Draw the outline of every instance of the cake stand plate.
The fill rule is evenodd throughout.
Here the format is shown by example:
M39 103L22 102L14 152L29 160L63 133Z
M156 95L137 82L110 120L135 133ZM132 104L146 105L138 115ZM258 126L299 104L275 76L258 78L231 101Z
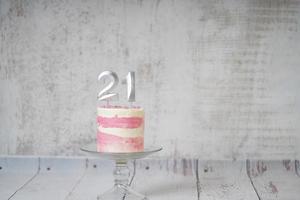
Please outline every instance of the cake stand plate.
M149 200L146 196L136 191L131 188L129 183L130 171L127 164L128 160L134 160L143 158L149 155L157 152L163 149L160 147L149 147L144 149L144 151L138 152L101 152L97 151L97 147L95 143L81 148L81 150L93 156L96 156L104 159L115 160L115 168L113 172L114 178L114 185L111 189L97 197L97 200Z

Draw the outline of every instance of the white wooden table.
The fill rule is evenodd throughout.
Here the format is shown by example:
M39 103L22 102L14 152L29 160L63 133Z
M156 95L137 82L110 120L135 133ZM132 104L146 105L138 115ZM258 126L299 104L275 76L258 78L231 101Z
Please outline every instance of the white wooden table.
M145 194L151 199L156 200L160 199L167 200L187 199L216 200L300 200L300 177L299 173L300 169L298 161L238 161L233 162L229 161L205 161L188 159L166 160L143 159L129 164L132 171L135 167L135 174L132 174L133 180L132 186L137 190ZM0 200L54 200L96 200L96 196L108 189L113 185L113 178L112 174L113 162L91 158L85 158L81 157L73 158L43 157L2 157L0 159Z

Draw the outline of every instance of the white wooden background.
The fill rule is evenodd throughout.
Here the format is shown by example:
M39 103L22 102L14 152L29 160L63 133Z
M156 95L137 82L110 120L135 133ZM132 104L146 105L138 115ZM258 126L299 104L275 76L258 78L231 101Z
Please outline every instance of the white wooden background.
M299 159L300 147L299 131L300 125L300 67L300 23L299 0L244 0L240 1L228 0L186 0L127 0L123 1L97 0L52 1L42 0L0 0L0 154L19 155L81 155L78 147L96 140L96 96L102 86L97 81L97 74L105 70L113 70L123 78L129 70L135 71L137 80L137 103L146 109L146 124L145 135L147 145L161 145L165 150L156 157L169 159L178 158L194 158L224 160L255 159ZM118 90L122 98L125 86L121 84Z

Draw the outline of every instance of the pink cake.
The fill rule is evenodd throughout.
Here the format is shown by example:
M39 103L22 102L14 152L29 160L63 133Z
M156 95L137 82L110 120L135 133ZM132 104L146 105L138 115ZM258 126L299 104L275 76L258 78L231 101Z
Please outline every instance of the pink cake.
M103 107L98 107L97 112L98 131L97 136L97 150L103 152L138 152L144 150L144 113L143 109L139 108L129 108L111 107L107 108Z

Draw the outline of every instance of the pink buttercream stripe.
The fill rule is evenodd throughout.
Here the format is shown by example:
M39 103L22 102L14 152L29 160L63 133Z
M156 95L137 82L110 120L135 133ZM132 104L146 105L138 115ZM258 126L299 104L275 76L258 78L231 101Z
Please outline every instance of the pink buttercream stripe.
M124 148L128 148L138 150L142 150L144 147L144 138L142 137L134 137L126 138L108 134L102 132L98 132L97 135L97 141L98 145L102 146L107 145L114 145L118 144L119 146L123 146Z
M136 128L140 127L143 123L143 118L139 117L104 117L98 116L97 119L98 124L102 127L107 128Z

